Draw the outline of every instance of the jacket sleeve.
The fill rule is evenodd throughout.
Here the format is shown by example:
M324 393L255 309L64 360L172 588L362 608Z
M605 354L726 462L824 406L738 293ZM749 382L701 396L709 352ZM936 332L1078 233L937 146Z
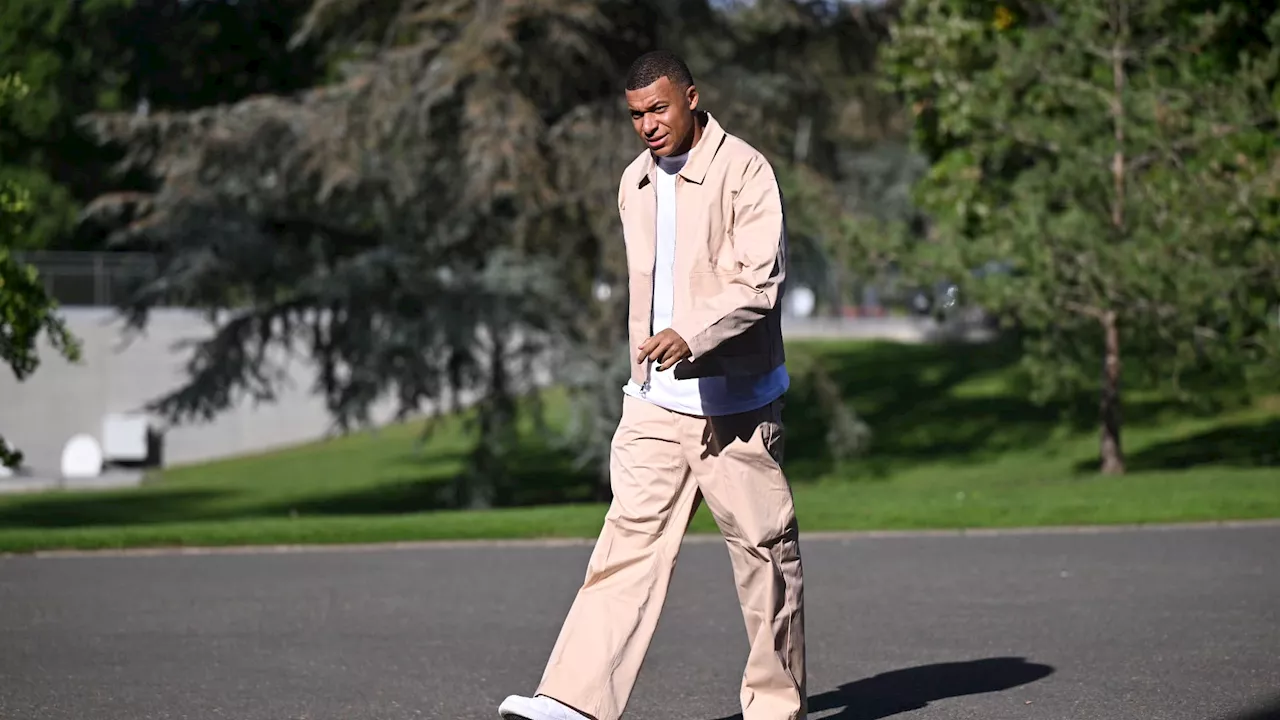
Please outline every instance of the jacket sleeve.
M698 301L687 314L673 323L673 328L689 346L693 360L697 360L729 339L741 334L769 313L777 305L786 268L785 245L785 222L781 193L774 171L764 157L756 155L746 164L740 186L733 198L732 244L740 267L739 273L725 277L724 289L714 296Z

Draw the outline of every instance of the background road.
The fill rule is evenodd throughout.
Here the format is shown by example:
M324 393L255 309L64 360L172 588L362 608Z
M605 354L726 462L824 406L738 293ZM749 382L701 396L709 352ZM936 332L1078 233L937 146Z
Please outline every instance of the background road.
M503 695L532 690L585 566L589 545L484 546L193 555L0 558L0 718L7 720L314 719L371 720L493 718ZM805 540L812 717L866 720L882 718L1160 720L1245 718L1244 711L1280 701L1280 526L1058 534L869 537ZM719 720L737 713L737 685L747 647L725 550L717 540L696 540L684 548L663 618L627 717L658 720ZM1280 717L1280 703L1249 718Z

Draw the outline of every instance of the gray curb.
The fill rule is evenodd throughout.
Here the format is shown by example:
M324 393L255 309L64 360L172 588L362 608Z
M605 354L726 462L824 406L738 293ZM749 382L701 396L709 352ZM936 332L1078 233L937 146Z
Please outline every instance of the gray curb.
M431 540L376 543L225 546L151 547L118 549L80 550L44 550L27 553L0 553L0 558L19 557L53 558L66 557L126 557L368 552L400 550L423 550L458 548L523 548L590 547L596 540L592 538L577 538L446 540ZM869 539L949 538L1045 535L1073 535L1262 528L1280 528L1280 518L1273 519L1203 522L959 529L925 530L885 530L801 533L802 542L825 541L855 541ZM699 544L724 542L717 533L688 534L684 544Z

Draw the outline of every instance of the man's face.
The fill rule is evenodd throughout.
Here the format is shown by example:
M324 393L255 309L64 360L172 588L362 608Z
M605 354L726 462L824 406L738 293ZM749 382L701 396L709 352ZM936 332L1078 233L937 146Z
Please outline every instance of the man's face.
M691 86L683 90L665 76L645 88L626 91L626 97L636 132L654 154L660 157L684 154L692 147L696 122L694 111L697 107L698 97L696 87Z

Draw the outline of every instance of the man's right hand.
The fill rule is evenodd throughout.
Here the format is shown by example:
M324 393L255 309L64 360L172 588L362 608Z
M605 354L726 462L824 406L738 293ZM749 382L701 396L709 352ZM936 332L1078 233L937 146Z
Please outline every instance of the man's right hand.
M691 356L691 352L685 340L674 330L667 328L643 342L640 346L637 358L637 364L650 360L660 363L659 370L664 371L680 361Z

